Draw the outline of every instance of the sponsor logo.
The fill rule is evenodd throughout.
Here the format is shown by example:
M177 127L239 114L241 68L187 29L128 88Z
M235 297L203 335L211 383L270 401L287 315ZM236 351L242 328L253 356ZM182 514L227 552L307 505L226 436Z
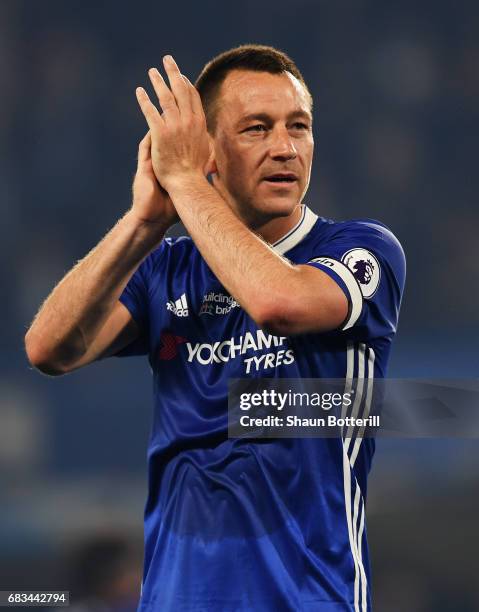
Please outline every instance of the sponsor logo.
M227 314L236 307L240 307L239 303L231 296L211 291L203 296L203 301L198 315L223 315Z
M178 346L183 343L186 342L186 338L174 335L168 332L163 332L160 337L161 345L162 345L158 353L159 359L164 360L171 360L178 355Z
M215 363L219 364L226 363L249 352L255 352L266 349L275 349L287 344L287 338L265 334L262 330L258 330L254 333L248 331L237 339L233 336L229 339L212 343L186 343L188 354L188 363L195 361L202 365L207 365ZM282 364L289 365L296 360L292 349L285 348L258 355L247 356L243 360L246 374L257 371L274 368Z
M170 311L175 315L179 317L187 317L189 313L188 306L185 293L183 293L180 298L179 298L174 301L168 301L166 304L166 308Z
M380 280L381 272L379 263L375 256L368 250L360 248L356 248L349 251L342 257L342 261L352 272L358 283L364 298L370 298L374 295L378 288Z

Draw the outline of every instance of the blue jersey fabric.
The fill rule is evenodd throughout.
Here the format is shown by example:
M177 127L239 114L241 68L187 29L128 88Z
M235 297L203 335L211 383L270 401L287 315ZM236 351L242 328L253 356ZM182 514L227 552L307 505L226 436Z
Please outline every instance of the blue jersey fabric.
M138 268L120 298L142 330L140 337L118 355L148 354L154 378L154 414L148 452L149 490L145 513L145 561L140 610L196 612L284 611L361 612L371 611L370 576L365 520L366 481L374 451L373 439L227 439L227 395L229 378L260 377L308 378L343 378L356 389L356 400L366 402L375 378L385 376L392 338L395 334L405 277L405 259L400 243L384 225L374 220L335 222L317 216L304 205L300 223L272 247L295 264L309 264L330 275L345 292L349 305L348 317L340 329L323 334L313 333L290 337L273 336L258 327L213 274L190 238L166 239Z

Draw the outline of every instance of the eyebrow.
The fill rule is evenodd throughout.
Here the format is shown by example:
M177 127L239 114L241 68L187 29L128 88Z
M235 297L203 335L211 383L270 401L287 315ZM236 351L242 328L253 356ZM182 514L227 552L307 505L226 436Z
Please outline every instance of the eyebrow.
M242 124L253 120L257 120L262 121L266 123L271 121L272 119L270 115L266 113L252 113L243 117L239 120L237 124L238 126ZM312 121L312 116L305 111L301 110L297 110L292 112L288 115L288 121L296 118L302 118Z

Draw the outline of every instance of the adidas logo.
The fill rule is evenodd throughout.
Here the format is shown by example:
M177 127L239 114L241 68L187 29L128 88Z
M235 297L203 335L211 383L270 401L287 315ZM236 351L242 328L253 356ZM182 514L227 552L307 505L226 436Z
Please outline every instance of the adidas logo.
M183 293L180 298L174 301L168 301L166 304L166 308L174 314L179 317L186 317L189 315L188 306L185 293Z

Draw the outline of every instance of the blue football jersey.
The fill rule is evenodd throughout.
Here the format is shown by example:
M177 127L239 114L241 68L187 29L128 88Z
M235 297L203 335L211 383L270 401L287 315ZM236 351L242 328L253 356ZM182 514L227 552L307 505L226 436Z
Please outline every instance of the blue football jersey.
M355 401L369 401L375 378L385 376L392 339L395 333L405 277L405 258L400 244L388 228L373 219L335 222L317 216L303 205L301 221L272 247L294 264L309 264L331 276L348 296L349 312L341 328L327 333L312 333L289 337L273 336L260 328L214 276L191 238L167 239L145 259L131 279L120 298L141 329L140 337L118 355L148 354L154 378L154 415L148 451L149 489L145 512L145 560L140 610L196 612L282 611L363 612L371 610L370 577L365 521L367 478L374 450L374 440L358 437L310 439L228 439L227 434L228 379L253 377L310 378L342 378L356 390Z

